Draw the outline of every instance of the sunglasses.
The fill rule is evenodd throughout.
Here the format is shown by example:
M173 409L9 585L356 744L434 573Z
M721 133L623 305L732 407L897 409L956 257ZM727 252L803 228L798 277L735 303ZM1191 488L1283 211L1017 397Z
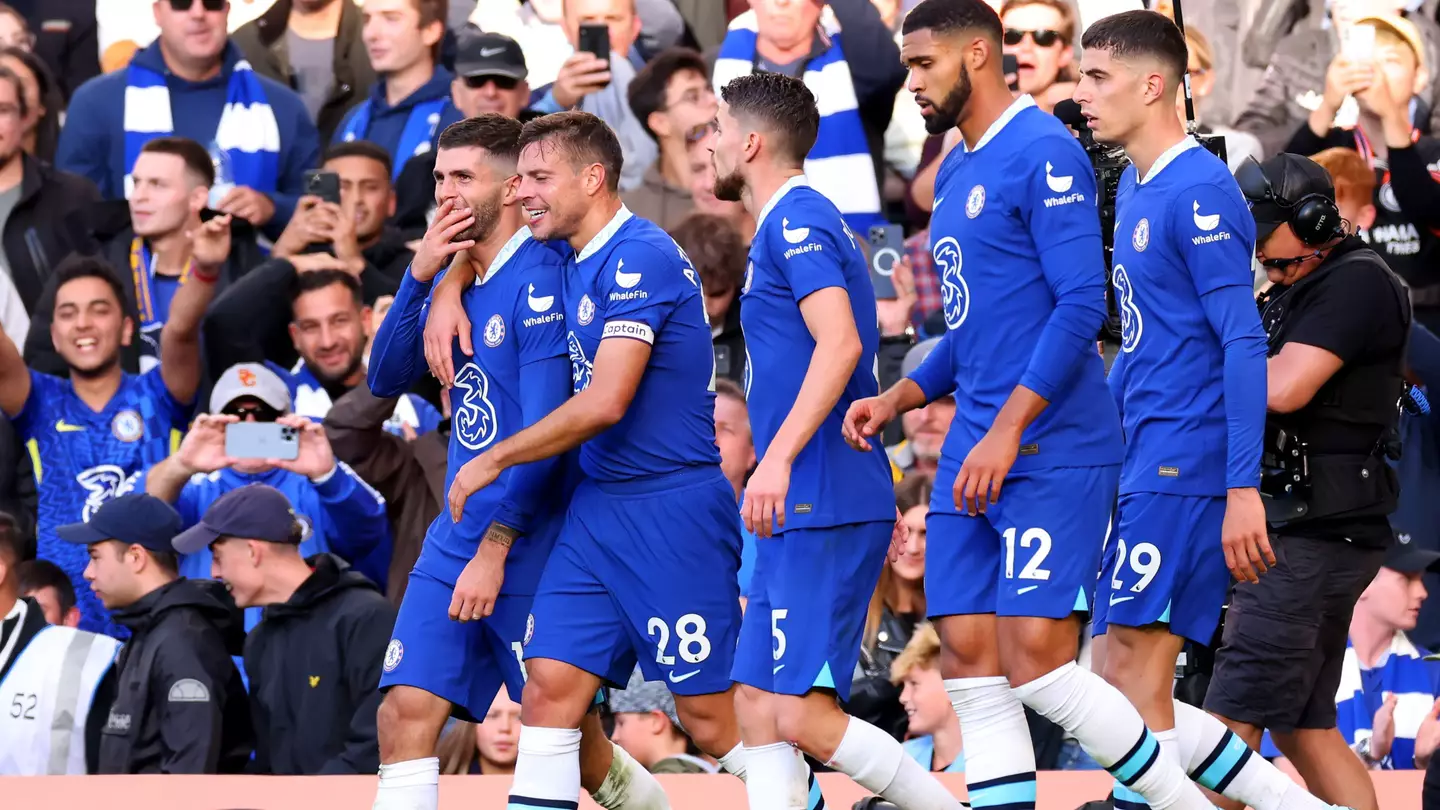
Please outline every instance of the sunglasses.
M1004 32L1003 39L1004 44L1010 46L1020 45L1026 36L1030 36L1036 46L1041 47L1049 47L1064 39L1063 35L1058 31L1047 29L1027 30L1006 28Z
M226 9L227 0L200 0L203 9L208 12L219 12ZM179 12L188 12L197 0L168 0L172 9Z
M237 417L241 421L246 421L252 417L257 422L275 422L282 413L262 403L246 402L241 401L227 406L220 412L224 415Z
M464 76L464 82L469 89L481 89L493 82L499 90L506 91L514 90L518 86L519 80L511 77L492 75Z

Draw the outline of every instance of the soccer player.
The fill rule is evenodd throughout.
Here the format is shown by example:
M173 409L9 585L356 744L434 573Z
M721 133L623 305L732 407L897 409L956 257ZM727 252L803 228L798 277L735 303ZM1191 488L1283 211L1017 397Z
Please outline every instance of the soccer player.
M745 771L730 676L740 623L738 581L740 538L733 491L720 470L714 430L714 370L711 337L697 272L675 243L653 223L633 217L617 195L622 156L618 138L601 119L584 112L562 112L529 121L521 134L519 195L535 239L566 239L577 252L565 268L563 308L574 396L538 423L486 449L457 474L450 493L452 517L458 517L468 498L509 467L556 455L579 445L580 481L532 606L533 632L526 632L525 657L529 678L524 689L519 755L509 801L511 809L576 808L580 778L580 722L601 683L624 687L637 662L648 680L667 679L681 723L697 745L737 776Z
M1186 134L1173 105L1188 63L1184 37L1172 21L1153 11L1130 11L1106 17L1086 30L1077 99L1098 141L1123 146L1133 165L1122 175L1118 189L1113 277L1122 326L1122 344L1110 374L1127 441L1112 551L1097 588L1094 635L1108 635L1103 675L1125 693L1162 745L1202 785L1260 810L1327 807L1250 749L1217 718L1173 698L1174 664L1186 639L1208 646L1214 635L1231 578L1253 581L1275 559L1267 538L1264 507L1257 489L1266 406L1266 339L1253 298L1254 219L1227 165ZM1122 810L1147 806L1139 795L1117 783L1113 803Z
M747 528L757 535L757 559L732 677L740 684L737 706L745 749L750 810L786 810L794 793L805 789L796 746L902 808L960 808L960 803L884 731L845 713L835 699L848 700L851 675L858 660L865 615L897 523L890 467L878 439L869 439L877 451L861 455L847 448L840 426L851 401L878 394L876 304L865 257L836 206L808 185L802 166L816 138L820 118L813 95L800 80L764 72L741 76L723 87L713 148L716 198L742 202L758 221L741 296L741 318L747 346L746 391L760 462L747 483L741 512Z
M171 302L169 316L160 333L161 365L141 375L129 375L120 367L120 350L136 339L135 320L125 306L125 294L115 271L97 259L73 258L59 266L51 337L56 350L71 369L68 380L28 370L20 353L8 338L0 339L0 408L9 416L30 451L39 494L38 557L56 562L72 578L83 617L80 629L124 635L81 577L88 560L83 548L57 540L56 526L87 521L101 504L122 493L134 475L165 458L176 436L186 425L201 375L199 325L230 250L229 215L210 220L192 232L192 265Z
M450 477L481 450L535 422L568 398L571 388L561 308L561 255L532 237L515 198L519 122L497 114L486 114L451 125L440 136L435 173L438 211L375 339L369 374L370 387L381 397L406 391L426 370L420 332L426 299L436 275L450 258L480 271L480 283L467 283L461 301L474 327L472 356L455 355L457 369L450 392L453 413L447 472ZM553 498L563 478L560 459L547 459L513 470L469 500L459 520L444 511L432 522L408 584L384 662L380 686L386 693L377 718L382 763L374 810L434 810L438 805L439 761L433 752L448 715L480 723L502 685L518 696L526 680L520 652L529 632L530 601L559 528L559 510L538 508L538 497ZM596 715L587 723L587 786L602 807L643 809L652 805L626 803L646 795L663 796L659 785L631 758L606 740Z
M1034 808L1035 765L1024 705L1066 729L1096 761L1157 808L1210 808L1210 804L1159 744L1121 692L1075 663L1082 615L1090 605L1123 454L1120 423L1094 342L1104 317L1105 270L1091 165L1076 140L1058 120L1036 108L1030 96L1012 97L1001 70L1001 21L983 0L922 0L904 21L902 55L910 70L909 85L933 134L958 126L964 144L950 153L938 172L931 234L948 332L919 368L879 397L856 402L846 416L846 435L858 449L873 452L869 438L896 415L953 391L959 407L944 445L928 520L927 604L943 643L942 671L964 734L970 803L975 807Z

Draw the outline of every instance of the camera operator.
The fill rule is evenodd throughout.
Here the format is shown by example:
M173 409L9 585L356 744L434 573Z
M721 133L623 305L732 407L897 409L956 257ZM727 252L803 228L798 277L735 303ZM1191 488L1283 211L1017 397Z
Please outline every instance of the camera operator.
M1254 749L1266 728L1317 796L1331 803L1356 808L1376 808L1375 790L1364 767L1336 731L1335 700L1351 616L1358 597L1375 576L1394 537L1386 517L1395 509L1398 486L1386 459L1398 452L1398 401L1406 391L1402 375L1410 317L1408 298L1400 281L1340 217L1330 176L1311 160L1286 152L1259 164L1249 161L1235 174L1256 222L1256 255L1274 286L1261 298L1262 321L1269 340L1267 415L1262 493L1272 496L1266 506L1270 542L1250 546L1238 564L1246 576L1234 589L1205 705Z

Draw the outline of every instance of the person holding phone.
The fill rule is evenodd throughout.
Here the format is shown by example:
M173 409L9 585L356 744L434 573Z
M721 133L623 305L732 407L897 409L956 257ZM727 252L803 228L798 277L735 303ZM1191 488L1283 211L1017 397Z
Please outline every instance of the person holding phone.
M176 506L186 527L196 525L207 508L224 494L253 483L269 484L286 495L306 530L299 549L305 557L320 553L335 553L383 588L386 582L391 541L383 498L342 463L337 462L321 425L293 413L289 387L276 373L262 364L248 363L230 367L216 379L209 401L209 413L200 415L174 453L148 469L135 483L135 487ZM243 421L269 424L277 435L282 427L298 431L298 442L292 459L267 457L273 450L254 450L226 439L227 427ZM208 548L181 557L180 572L189 578L209 578L212 557ZM260 618L258 609L247 614L247 628Z
M620 191L627 192L640 186L648 169L658 156L658 146L631 108L628 99L629 87L637 72L636 64L628 58L641 30L641 21L636 12L634 0L565 0L562 23L567 38L576 51L562 65L555 83L534 90L532 106L535 110L545 113L576 109L591 113L605 121L619 136L625 160L621 170Z

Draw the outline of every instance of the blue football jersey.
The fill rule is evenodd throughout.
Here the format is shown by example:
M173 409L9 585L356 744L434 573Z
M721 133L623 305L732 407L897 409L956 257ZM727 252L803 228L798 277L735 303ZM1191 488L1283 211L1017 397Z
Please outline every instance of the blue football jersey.
M807 184L802 175L784 186L761 214L751 248L741 299L741 321L746 343L746 391L757 456L763 458L773 438L794 405L816 346L798 306L803 299L822 288L838 287L846 291L862 345L861 357L839 400L794 461L787 496L785 530L894 519L893 481L879 438L872 439L873 453L858 453L843 440L841 425L852 401L878 394L876 355L879 343L875 297L865 256L835 205Z
M1125 170L1118 188L1113 269L1115 292L1122 325L1122 357L1116 366L1127 449L1120 492L1159 492L1199 496L1225 495L1229 436L1224 392L1224 346L1202 307L1202 297L1225 286L1243 287L1248 296L1253 284L1252 261L1256 229L1244 197L1224 162L1189 139L1157 160L1143 183L1138 181L1134 167ZM1252 305L1246 313L1253 335L1263 335L1258 312ZM1258 482L1258 446L1255 458Z
M640 339L652 345L652 353L637 391L623 419L581 446L579 461L583 473L597 480L614 481L674 472L690 467L719 464L714 425L714 360L711 331L705 311L698 274L677 244L661 228L623 208L566 267L564 285L566 341L572 368L573 390L578 393L590 384L595 356L602 338Z
M566 353L561 284L563 257L549 246L533 239L525 227L499 253L485 277L462 294L462 301L472 325L473 357L454 349L455 384L451 390L452 430L448 451L445 485L447 493L456 473L465 463L527 426L523 403L544 392L556 404L568 397L563 370ZM428 573L452 584L475 553L478 543L520 469L513 467L503 471L496 482L469 496L460 525L453 522L447 509L442 509L427 531L423 563ZM502 594L532 594L559 530L566 499L555 496L550 504L553 508L539 512L532 527L508 554ZM521 391L527 368L551 359L560 364L560 374L554 378L555 392Z
M953 481L970 449L983 437L1018 383L1046 397L1050 404L1026 429L1012 474L1040 469L1120 464L1123 452L1118 414L1105 383L1103 363L1093 347L1103 315L1104 269L1092 168L1082 148L1059 120L1039 110L1027 95L1016 101L971 151L959 146L947 156L937 176L931 236L933 258L940 280L947 335L914 377L931 399L953 390L958 408L942 450L939 480ZM1052 319L1063 311L1057 304L1077 297L1100 316L1093 324L1066 328L1063 347L1041 342ZM1058 369L1045 368L1039 361L1064 354L1083 341L1090 349ZM936 487L941 509L950 502L949 485ZM1072 242L1095 255L1066 255Z
M131 487L135 475L169 456L187 425L191 408L177 401L168 391L158 367L142 375L124 374L118 391L100 412L93 411L79 398L69 380L31 371L31 390L23 409L11 420L31 455L38 491L38 556L57 563L71 577L84 618L81 629L114 633L106 612L81 576L89 560L85 547L59 541L53 532L58 525L87 521L100 505Z

